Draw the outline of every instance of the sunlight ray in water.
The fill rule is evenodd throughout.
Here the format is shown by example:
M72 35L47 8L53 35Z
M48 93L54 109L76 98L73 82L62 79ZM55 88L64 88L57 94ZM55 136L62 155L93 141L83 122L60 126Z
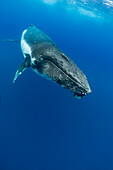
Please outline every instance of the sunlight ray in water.
M86 8L79 7L78 10L80 13L81 14L94 18L102 18L102 16L98 13L90 10L84 9Z
M47 4L53 4L61 2L66 4L68 5L72 5L73 7L77 7L79 8L79 12L82 14L89 16L90 17L94 17L92 18L98 17L99 19L100 15L100 13L98 16L98 12L101 13L112 13L113 11L113 1L111 0L92 0L94 1L86 0L40 0L43 2Z
M90 4L92 3L89 4L89 1L85 0L78 1L74 0L67 0L64 2L64 0L42 0L43 2L43 3L52 5L55 4L60 3L65 3L65 5L63 5L67 8L66 9L70 11L71 10L75 10L79 12L81 14L92 18L96 18L100 19L98 18L103 18L99 9L97 9L94 5L94 3Z
M56 0L43 0L44 3L49 4L54 4L58 1Z
M111 0L103 0L103 4L104 4L109 7L113 7L113 1Z

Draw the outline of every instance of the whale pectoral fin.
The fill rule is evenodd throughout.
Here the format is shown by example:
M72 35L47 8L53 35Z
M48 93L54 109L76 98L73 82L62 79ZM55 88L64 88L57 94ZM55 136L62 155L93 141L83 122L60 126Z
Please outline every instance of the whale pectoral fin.
M22 74L22 73L26 68L25 62L21 64L16 72L15 76L14 77L13 83L15 83L16 80L18 76Z
M20 65L17 71L16 72L15 76L14 77L13 83L15 83L16 80L18 76L22 74L22 73L26 68L30 67L30 57L26 57L24 62L21 64Z

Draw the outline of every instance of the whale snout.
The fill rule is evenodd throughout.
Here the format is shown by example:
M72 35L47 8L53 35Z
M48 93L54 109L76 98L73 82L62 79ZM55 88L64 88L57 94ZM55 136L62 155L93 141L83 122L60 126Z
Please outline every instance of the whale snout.
M80 85L77 90L74 92L73 93L74 97L80 99L81 97L82 99L84 95L85 96L92 92L90 87L88 83L87 88L85 86L84 88L82 87L81 89Z

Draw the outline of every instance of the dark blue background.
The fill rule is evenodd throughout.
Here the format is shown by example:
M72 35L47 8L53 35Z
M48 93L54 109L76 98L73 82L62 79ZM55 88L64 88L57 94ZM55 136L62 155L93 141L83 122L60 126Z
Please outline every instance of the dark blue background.
M101 18L87 16L80 13L70 7L69 8L64 4L49 5L43 3L38 0L32 1L10 1L2 0L0 3L0 39L11 38L20 39L23 30L27 28L32 23L52 38L56 43L58 47L72 59L87 76L90 85L92 90L92 93L81 100L75 99L70 92L67 91L55 84L42 78L34 73L31 69L27 69L17 80L15 84L11 83L13 82L14 75L18 67L24 60L19 43L0 42L0 93L1 97L0 112L0 170L84 170L113 170L113 26L110 20L113 16L107 16L103 14Z

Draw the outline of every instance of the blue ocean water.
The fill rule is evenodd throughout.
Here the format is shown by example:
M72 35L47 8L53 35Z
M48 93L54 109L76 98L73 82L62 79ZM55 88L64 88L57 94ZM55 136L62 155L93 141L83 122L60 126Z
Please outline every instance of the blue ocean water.
M69 0L65 1L61 0L26 0L22 1L10 0L1 0L0 5L0 40L9 38L16 39L20 39L22 32L32 23L52 38L60 49L70 57L84 73L87 77L92 90L92 93L80 100L75 99L72 94L59 86L37 75L29 68L20 76L13 85L13 78L18 67L24 60L19 43L10 42L0 42L0 170L86 170L113 170L113 15L113 4L112 0L95 1L81 0L82 1Z

